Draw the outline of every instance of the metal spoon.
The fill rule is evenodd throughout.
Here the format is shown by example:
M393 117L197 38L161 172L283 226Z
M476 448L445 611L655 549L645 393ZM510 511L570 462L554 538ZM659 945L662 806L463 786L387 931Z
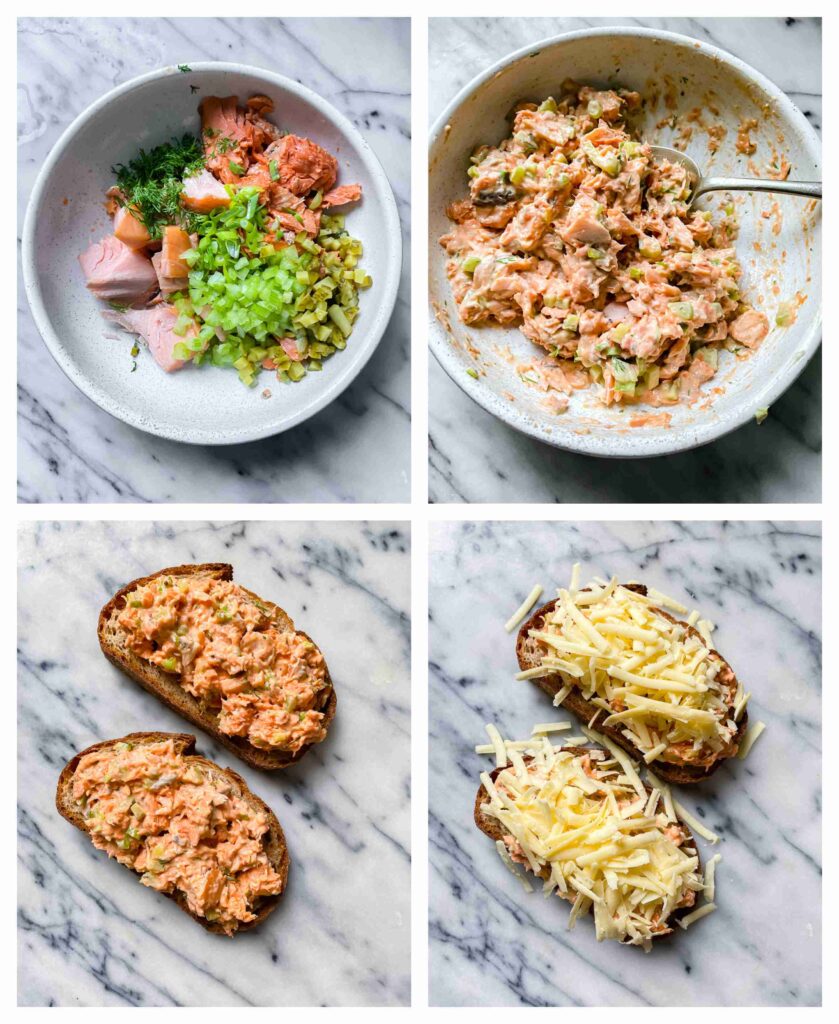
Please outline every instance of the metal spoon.
M710 191L735 191L739 190L760 192L784 193L822 199L822 182L784 181L769 179L723 177L703 177L697 164L684 153L667 147L653 146L651 150L655 160L665 160L682 165L688 172L692 190L689 205L693 205L698 197Z

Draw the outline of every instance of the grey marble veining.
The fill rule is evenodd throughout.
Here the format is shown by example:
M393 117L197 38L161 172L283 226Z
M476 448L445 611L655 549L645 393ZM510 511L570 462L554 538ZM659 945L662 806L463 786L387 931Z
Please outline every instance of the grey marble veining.
M22 526L19 539L18 866L19 1003L25 1005L103 1006L406 1005L410 996L409 524L403 523L44 523ZM253 770L123 676L102 657L96 638L97 611L119 585L164 566L201 561L230 561L241 584L281 604L324 651L338 694L338 711L328 738L294 767L276 774ZM58 773L72 754L98 740L153 729L195 732L199 752L237 771L280 817L292 859L288 888L275 912L258 928L230 939L209 934L168 900L142 886L128 870L109 859L55 812L54 801Z
M821 650L820 639L821 547L818 523L486 523L432 523L430 539L430 1001L434 1005L652 1005L809 1006L821 1000ZM474 744L487 742L484 724L494 721L507 738L526 738L534 723L576 718L554 708L538 687L515 679L514 641L502 625L537 582L549 597L569 579L573 562L581 561L583 578L601 574L642 581L705 613L717 626L714 641L752 695L750 718L768 726L746 760L728 762L700 787L680 787L677 798L722 838L715 847L699 839L702 860L719 851L715 914L655 946L651 953L596 940L589 918L567 932L568 904L524 891L471 820L479 773L492 762L473 753Z
M756 502L796 502L821 500L821 359L818 353L783 397L773 405L769 417L762 425L750 424L704 448L664 459L603 461L557 450L513 431L480 408L452 382L433 358L429 359L429 491L432 502L613 502L617 501ZM733 53L764 74L785 91L818 131L822 125L820 19L773 18L727 19L649 18L584 19L580 18L459 18L429 21L429 115L432 122L462 88L494 62L527 44L564 32L612 24L656 28L695 37Z
M73 387L50 357L31 318L20 280L18 295L19 500L26 502L286 502L404 501L409 499L410 375L410 31L408 19L276 19L40 18L18 22L19 232L31 188L47 153L73 118L113 86L160 66L192 60L227 59L275 70L312 88L348 117L370 143L388 175L400 211L404 248L402 279L394 316L372 360L342 396L311 420L271 440L219 449L194 448L145 435L108 416Z

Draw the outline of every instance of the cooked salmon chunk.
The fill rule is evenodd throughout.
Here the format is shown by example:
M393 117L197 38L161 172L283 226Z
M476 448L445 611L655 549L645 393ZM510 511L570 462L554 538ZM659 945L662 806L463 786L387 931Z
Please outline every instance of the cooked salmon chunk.
M110 236L91 245L79 258L89 290L101 300L124 305L137 305L149 299L158 287L157 275L148 256L131 248L115 236Z
M145 225L131 210L123 206L118 206L114 215L114 236L132 249L142 249L151 242L151 237Z
M192 337L195 333L194 329L188 330L187 335L183 337L174 333L173 329L178 319L178 314L173 306L162 303L149 309L117 311L108 309L102 313L106 320L117 324L133 334L139 335L146 344L154 360L168 373L182 368L184 363L174 357L174 345L184 341L184 337Z
M221 207L228 207L230 203L230 198L223 184L205 168L184 180L181 196L181 202L185 208L193 212L206 213Z

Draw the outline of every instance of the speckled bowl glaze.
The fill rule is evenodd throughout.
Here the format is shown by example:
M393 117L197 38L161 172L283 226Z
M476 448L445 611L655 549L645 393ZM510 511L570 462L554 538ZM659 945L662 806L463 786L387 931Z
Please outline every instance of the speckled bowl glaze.
M726 52L686 37L658 31L617 27L575 32L544 41L510 55L477 78L456 97L432 129L430 145L429 222L430 348L453 380L482 407L516 429L558 447L603 457L642 457L672 453L702 445L749 421L759 409L770 406L798 376L820 341L820 203L796 197L734 193L741 228L737 248L744 271L742 292L768 314L773 329L757 353L744 361L722 352L719 372L696 404L671 407L671 426L629 426L629 420L652 410L641 405L625 411L601 405L593 388L573 394L569 410L557 416L546 409L543 394L520 381L514 366L531 362L541 351L516 330L497 327L468 328L459 322L445 272L446 255L437 241L451 226L445 215L446 204L465 195L468 156L478 144L496 142L508 135L507 111L521 99L538 100L557 93L564 78L607 87L621 86L638 90L648 101L641 130L646 141L671 146L676 134L664 121L672 114L664 99L675 100L676 113L715 106L708 119L728 128L716 155L709 154L706 134L695 130L686 150L707 174L757 176L776 153L790 160L790 179L820 180L820 140L799 110L768 79ZM741 120L755 117L759 126L750 133L758 149L752 158L736 153L735 142ZM795 324L782 330L773 326L778 302L804 295ZM700 199L701 208L717 209L723 193Z
M123 84L94 103L72 123L51 152L32 193L23 231L23 272L27 294L37 326L49 350L67 376L101 408L138 429L178 441L216 446L273 436L305 420L340 395L367 362L383 335L395 302L401 263L400 227L395 201L387 178L370 147L351 123L312 91L269 71L231 63L194 63L187 74L168 66ZM360 315L346 347L297 384L284 385L272 374L263 374L253 389L241 385L235 371L207 366L165 374L144 350L133 373L129 352L133 340L101 319L102 305L86 290L77 255L111 230L103 205L104 191L114 182L111 166L131 159L140 147L147 149L185 131L199 131L198 104L203 96L236 94L242 99L257 93L269 95L276 105L271 118L285 130L310 137L338 158L340 183L361 182L364 200L347 210L347 229L365 244L364 266L373 277L373 286L360 294ZM261 397L267 387L272 396Z

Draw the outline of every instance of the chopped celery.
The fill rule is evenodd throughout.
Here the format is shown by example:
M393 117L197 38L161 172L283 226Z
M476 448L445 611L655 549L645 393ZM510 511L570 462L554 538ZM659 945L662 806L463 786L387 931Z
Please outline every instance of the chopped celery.
M583 145L583 150L586 156L592 164L602 170L611 177L616 177L620 172L621 165L619 157L614 151L610 152L603 152L599 150L590 142L584 140Z
M344 345L357 313L357 290L372 285L371 277L357 265L363 246L345 232L342 217L324 214L318 239L311 239L302 231L279 249L273 244L272 225L255 188L243 188L232 195L230 207L194 219L200 242L186 256L191 268L188 293L180 293L172 298L179 315L174 331L185 339L174 348L175 358L237 369L243 384L252 385L266 362L292 380L300 380L307 370ZM324 351L296 368L275 341L282 338L294 338L299 353L306 354L312 344L321 344ZM334 341L333 332L341 337L341 345L321 343ZM191 324L199 328L193 336L186 336ZM319 206L317 193L312 205Z
M681 321L689 321L693 319L694 315L693 305L689 302L672 302L667 304L671 312Z
M781 302L778 307L775 319L776 326L781 327L787 327L795 322L795 307L793 303L789 302Z
M660 259L662 252L661 244L657 238L650 236L641 236L639 239L639 252L644 258L655 260Z

